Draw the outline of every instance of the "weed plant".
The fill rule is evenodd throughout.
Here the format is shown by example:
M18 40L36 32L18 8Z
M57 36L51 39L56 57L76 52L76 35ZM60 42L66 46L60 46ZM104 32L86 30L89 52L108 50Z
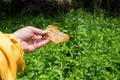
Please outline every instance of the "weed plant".
M117 18L107 17L103 14L105 13L93 14L80 10L76 11L72 10L69 13L60 15L55 17L56 18L45 17L45 16L41 14L35 17L30 16L18 17L17 16L13 18L11 17L8 19L4 19L0 21L0 29L4 32L10 33L17 29L18 29L25 26L30 25L43 29L49 24L55 25L59 27L60 30L70 35L70 40L62 44L56 45L53 43L51 43L35 51L25 55L24 59L25 57L26 66L25 71L22 72L17 74L17 80L119 80L120 78L120 18Z

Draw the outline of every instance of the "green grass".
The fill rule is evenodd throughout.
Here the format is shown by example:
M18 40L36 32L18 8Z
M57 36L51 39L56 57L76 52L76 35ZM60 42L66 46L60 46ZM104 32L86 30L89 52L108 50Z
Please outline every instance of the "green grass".
M25 71L17 74L17 80L119 80L120 78L120 18L105 17L104 13L94 14L80 10L76 11L72 10L69 13L60 15L55 17L55 18L46 17L43 15L39 15L35 17L30 16L26 16L20 17L19 16L6 18L0 21L0 30L4 32L10 33L17 29L18 29L25 26L30 25L43 29L49 24L53 24L54 25L59 26L60 30L70 35L70 37L69 41L65 42L64 44L56 45L53 43L51 43L39 49L38 49L30 54L25 54L25 57L26 67Z

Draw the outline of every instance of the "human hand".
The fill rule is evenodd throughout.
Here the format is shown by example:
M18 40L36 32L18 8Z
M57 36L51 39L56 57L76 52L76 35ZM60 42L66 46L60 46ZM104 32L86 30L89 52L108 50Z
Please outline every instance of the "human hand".
M46 30L42 30L35 28L31 26L27 26L29 27L22 28L14 32L13 35L15 35L17 39L19 39L23 48L25 52L29 52L41 47L49 43L51 41L49 39L45 39L43 36L47 34L47 31Z

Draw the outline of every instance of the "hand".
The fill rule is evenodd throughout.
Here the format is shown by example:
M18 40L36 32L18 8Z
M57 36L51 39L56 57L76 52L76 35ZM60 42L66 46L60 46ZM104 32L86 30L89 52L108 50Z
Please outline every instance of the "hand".
M49 43L51 41L49 39L45 39L43 36L47 34L47 31L46 30L42 30L29 26L28 27L22 28L14 32L13 35L15 35L17 39L19 39L23 48L25 52L29 52L41 47Z

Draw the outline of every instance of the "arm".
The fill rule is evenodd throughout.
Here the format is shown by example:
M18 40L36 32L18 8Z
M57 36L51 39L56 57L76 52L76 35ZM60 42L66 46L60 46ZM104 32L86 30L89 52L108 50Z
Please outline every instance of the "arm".
M23 48L21 46L19 40L16 39L13 35L9 34L4 34L0 32L0 78L3 80L15 80L17 71L21 71L24 70L25 67L24 58L23 59L24 53Z
M26 27L18 30L12 34L4 34L0 32L0 80L2 79L3 80L15 80L17 71L23 71L25 67L24 56L24 52L29 52L41 47L49 43L51 41L47 39L44 39L42 36L48 33L46 32L48 31L38 29L33 27L29 27L31 26L27 27Z

